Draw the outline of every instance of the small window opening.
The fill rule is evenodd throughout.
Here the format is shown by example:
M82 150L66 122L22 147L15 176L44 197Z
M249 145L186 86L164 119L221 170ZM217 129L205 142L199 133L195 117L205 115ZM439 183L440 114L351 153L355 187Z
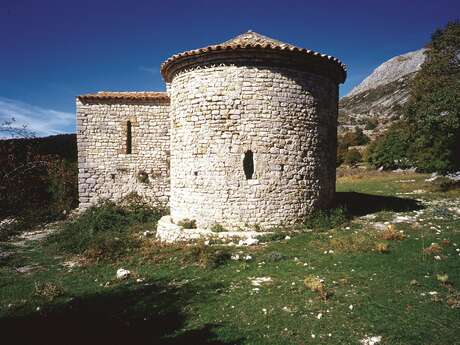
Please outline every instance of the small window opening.
M131 154L132 152L132 126L131 121L127 121L127 125L126 140L126 154Z
M194 176L198 176L198 171L194 171Z
M246 178L248 180L253 178L254 170L254 165L253 152L250 150L246 151L244 156L243 163L243 167Z
M281 164L280 167L280 171L283 172L284 170L284 164Z
M112 180L115 180L115 174L112 174L110 175Z

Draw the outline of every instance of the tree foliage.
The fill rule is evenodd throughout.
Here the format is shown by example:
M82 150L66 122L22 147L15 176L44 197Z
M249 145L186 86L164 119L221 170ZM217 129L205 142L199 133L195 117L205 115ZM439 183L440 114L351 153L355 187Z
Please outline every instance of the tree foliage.
M384 169L407 168L411 167L414 163L409 159L407 158L410 147L410 137L407 124L403 121L399 121L391 126L384 135L371 143L368 147L365 155L367 161L376 167L383 167Z
M435 171L444 172L460 169L460 22L448 23L444 29L436 31L427 47L426 60L410 85L410 98L404 110L403 121L392 127L370 147L368 156L371 163L378 166L382 165L388 168L405 167L409 164L416 166L419 170L428 172Z
M77 206L77 183L76 140L75 135L60 135L43 138L35 138L33 133L24 126L17 126L14 119L0 123L0 131L4 137L11 137L12 139L0 140L0 218L12 216L25 218L26 213L30 214L30 218L53 217L60 214L64 211L68 211Z
M338 136L337 155L337 167L344 163L354 165L358 162L362 160L361 154L359 154L359 151L355 149L349 151L349 147L366 145L370 141L369 137L365 134L361 128L355 127L354 131L350 131L345 133L344 135ZM358 152L359 156L358 156L354 150Z

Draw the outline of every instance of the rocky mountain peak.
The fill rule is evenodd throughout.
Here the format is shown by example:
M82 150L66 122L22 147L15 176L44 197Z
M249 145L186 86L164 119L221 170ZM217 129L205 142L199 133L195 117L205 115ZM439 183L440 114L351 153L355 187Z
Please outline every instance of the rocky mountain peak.
M365 91L376 88L380 86L385 85L398 80L407 75L418 71L425 60L425 53L426 49L423 48L418 50L394 57L379 66L365 79L348 93L346 97L350 97Z
M420 69L425 59L425 54L426 49L423 48L418 50L394 57L379 66L365 79L345 96L340 99L339 108L339 133L346 132L358 127L364 130L366 134L372 138L377 136L389 126L394 121L400 118L403 107L409 98L409 86L412 79Z

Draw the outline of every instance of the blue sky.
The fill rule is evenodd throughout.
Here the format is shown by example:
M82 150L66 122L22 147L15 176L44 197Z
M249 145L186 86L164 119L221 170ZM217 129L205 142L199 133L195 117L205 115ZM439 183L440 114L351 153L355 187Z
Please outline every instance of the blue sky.
M348 80L341 87L341 95L345 94L369 74L380 64L391 57L422 47L429 39L433 31L460 17L460 1L441 0L433 1L412 0L360 1L270 1L217 1L176 1L172 0L154 1L81 0L77 1L57 0L0 0L0 121L15 116L18 123L26 123L39 135L45 135L75 131L75 95L103 90L125 91L148 90L165 90L159 70L160 63L175 53L224 41L250 29L277 39L338 57L349 67Z

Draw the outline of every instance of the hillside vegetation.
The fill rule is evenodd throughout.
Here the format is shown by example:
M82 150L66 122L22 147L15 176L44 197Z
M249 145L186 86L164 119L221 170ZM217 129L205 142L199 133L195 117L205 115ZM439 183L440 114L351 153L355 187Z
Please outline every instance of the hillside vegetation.
M421 171L431 172L435 171L446 172L460 169L460 22L455 22L447 25L444 29L436 31L432 36L432 40L426 53L427 58L420 71L413 80L410 87L410 98L405 107L402 120L396 123L382 136L372 144L369 150L369 162L376 166L382 166L386 168L399 168L416 167Z
M0 233L0 240L10 235L41 222L60 218L77 206L77 158L76 137L73 133L68 135L59 135L42 138L36 138L32 137L6 140L0 140L0 219L9 217L15 219L14 226L8 227L8 231L3 229Z

